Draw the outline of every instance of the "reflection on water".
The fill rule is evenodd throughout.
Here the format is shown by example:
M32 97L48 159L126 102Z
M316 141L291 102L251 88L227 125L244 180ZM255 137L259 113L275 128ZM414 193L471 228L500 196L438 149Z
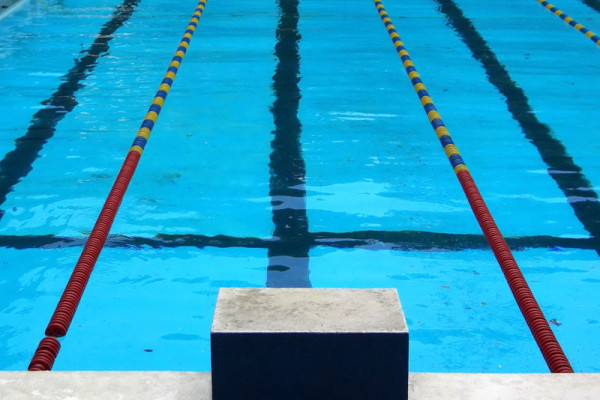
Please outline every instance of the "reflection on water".
M399 212L423 212L446 213L465 212L469 207L460 207L432 202L416 201L399 198L398 193L393 191L387 184L374 182L362 182L343 183L319 187L308 187L310 194L310 209L321 210L354 215L381 217L392 215Z

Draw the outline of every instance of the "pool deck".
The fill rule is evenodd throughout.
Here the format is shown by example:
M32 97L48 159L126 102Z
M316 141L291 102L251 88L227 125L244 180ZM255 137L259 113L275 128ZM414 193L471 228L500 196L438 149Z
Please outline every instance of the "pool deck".
M0 398L15 400L35 399L54 400L98 400L102 399L143 400L159 399L164 400L208 400L212 399L211 388L211 374L198 372L155 372L107 371L103 372L83 371L55 372L0 372ZM600 391L600 374L462 374L412 373L409 377L409 400L498 400L502 399L521 400L596 400Z
M24 5L27 0L0 0L0 19L8 15L13 11L20 7L20 6Z

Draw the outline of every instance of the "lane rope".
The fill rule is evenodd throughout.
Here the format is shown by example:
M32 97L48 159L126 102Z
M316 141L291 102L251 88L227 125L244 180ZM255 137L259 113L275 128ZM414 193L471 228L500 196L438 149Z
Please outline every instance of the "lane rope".
M535 0L547 9L562 19L564 22L578 30L595 43L600 46L600 37L593 32L589 30L559 9L552 4L544 0Z
M60 348L60 342L55 338L65 336L71 323L93 269L106 240L119 207L139 161L157 119L190 43L192 36L203 13L207 0L200 0L197 6L164 77L150 106L103 207L63 293L45 331L46 337L42 339L32 358L28 370L32 371L51 370Z
M460 183L479 224L499 263L511 290L551 372L574 372L532 293L504 238L500 232L452 138L425 87L392 21L380 0L374 0L374 3L417 94L432 126Z

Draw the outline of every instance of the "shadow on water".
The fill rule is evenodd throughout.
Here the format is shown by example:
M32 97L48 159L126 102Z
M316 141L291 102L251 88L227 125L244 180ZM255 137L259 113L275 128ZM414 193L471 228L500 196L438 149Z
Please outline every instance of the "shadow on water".
M279 0L278 4L280 17L276 32L277 41L274 53L277 59L277 64L273 78L273 89L275 100L271 108L275 127L271 144L272 150L270 157L270 193L274 226L273 240L268 248L269 264L267 272L267 287L310 287L308 257L310 246L305 200L305 163L302 157L300 143L301 123L297 116L301 94L298 85L300 78L300 67L299 44L301 37L298 31L298 0Z

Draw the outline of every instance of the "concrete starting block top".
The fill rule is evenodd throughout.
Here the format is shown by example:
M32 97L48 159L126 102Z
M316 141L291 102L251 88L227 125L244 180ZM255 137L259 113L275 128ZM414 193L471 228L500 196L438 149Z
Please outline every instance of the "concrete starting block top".
M222 288L219 293L219 299L215 312L212 329L213 333L227 332L264 333L407 333L408 330L398 297L396 289L320 289L294 288L279 289L263 288Z

